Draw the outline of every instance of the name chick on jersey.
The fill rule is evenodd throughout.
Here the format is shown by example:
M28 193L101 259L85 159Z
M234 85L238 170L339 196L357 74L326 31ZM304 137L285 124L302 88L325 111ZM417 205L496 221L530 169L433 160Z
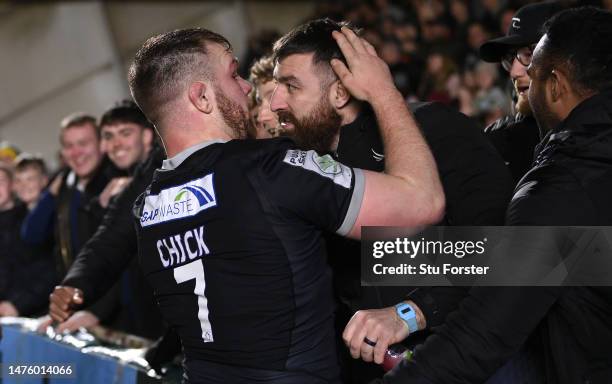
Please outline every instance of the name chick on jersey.
M164 268L172 267L195 259L210 253L209 249L204 240L204 225L195 229L189 230L183 233L170 236L157 240L156 247L161 261Z
M159 194L146 196L140 218L140 224L144 227L182 218L193 216L206 209L217 205L213 182L213 174L209 174L201 178L190 181L184 184L162 190Z

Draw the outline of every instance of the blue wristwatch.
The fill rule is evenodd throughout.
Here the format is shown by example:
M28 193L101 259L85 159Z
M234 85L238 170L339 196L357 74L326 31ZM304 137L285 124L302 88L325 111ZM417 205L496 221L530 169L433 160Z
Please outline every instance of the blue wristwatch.
M411 334L414 332L418 331L418 326L416 317L416 313L413 307L407 303L403 302L395 305L396 311L399 317L408 325L409 333Z

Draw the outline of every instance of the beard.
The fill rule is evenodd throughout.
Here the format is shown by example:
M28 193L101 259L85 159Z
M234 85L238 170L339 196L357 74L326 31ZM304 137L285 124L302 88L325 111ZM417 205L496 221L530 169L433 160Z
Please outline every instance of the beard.
M532 110L527 97L526 96L518 95L517 100L515 107L516 111L520 113L520 114L524 116L528 116L532 115Z
M341 123L341 117L323 96L318 103L307 116L300 119L296 118L292 113L285 111L278 111L279 121L283 121L291 123L294 127L294 131L286 131L281 134L291 137L300 148L307 150L313 149L319 153L327 153L332 151L335 139L340 129Z
M534 92L530 89L529 99L529 103L531 108L532 114L536 120L540 129L540 132L544 134L548 132L561 122L561 120L555 116L547 104L545 99L544 90L542 90L538 93Z
M221 116L226 124L230 129L233 137L239 139L244 139L248 137L248 133L256 130L252 125L253 124L247 112L237 103L232 100L219 88L215 86L214 89L215 95Z

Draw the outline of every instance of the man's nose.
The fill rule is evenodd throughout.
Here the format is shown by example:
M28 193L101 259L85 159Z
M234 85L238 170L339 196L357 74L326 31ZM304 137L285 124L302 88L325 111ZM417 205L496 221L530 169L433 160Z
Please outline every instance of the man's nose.
M274 112L272 112L270 104L264 102L261 107L259 111L259 113L257 117L258 122L263 123L273 121L276 117Z
M270 101L270 109L272 112L276 112L287 109L287 105L285 99L286 99L286 95L283 87L277 85L274 90L271 96Z
M244 93L245 94L249 94L253 87L252 84L248 81L242 78L241 77L242 82L241 86Z
M526 68L518 59L514 58L509 74L512 79L515 80L521 77L527 76Z

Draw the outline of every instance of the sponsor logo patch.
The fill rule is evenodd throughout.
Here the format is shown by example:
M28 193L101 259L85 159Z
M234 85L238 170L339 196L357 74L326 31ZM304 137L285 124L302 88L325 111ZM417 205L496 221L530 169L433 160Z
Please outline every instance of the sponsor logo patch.
M328 154L320 156L314 151L288 150L283 161L288 164L308 170L312 171L320 175L330 179L335 183L348 189L351 185L352 177L352 172L350 168L336 161Z
M193 216L202 211L217 205L213 181L213 174L209 174L202 178L193 180L181 185L162 190L158 195L152 195L146 196L142 213L140 220L141 226L145 227L169 221L183 218Z

